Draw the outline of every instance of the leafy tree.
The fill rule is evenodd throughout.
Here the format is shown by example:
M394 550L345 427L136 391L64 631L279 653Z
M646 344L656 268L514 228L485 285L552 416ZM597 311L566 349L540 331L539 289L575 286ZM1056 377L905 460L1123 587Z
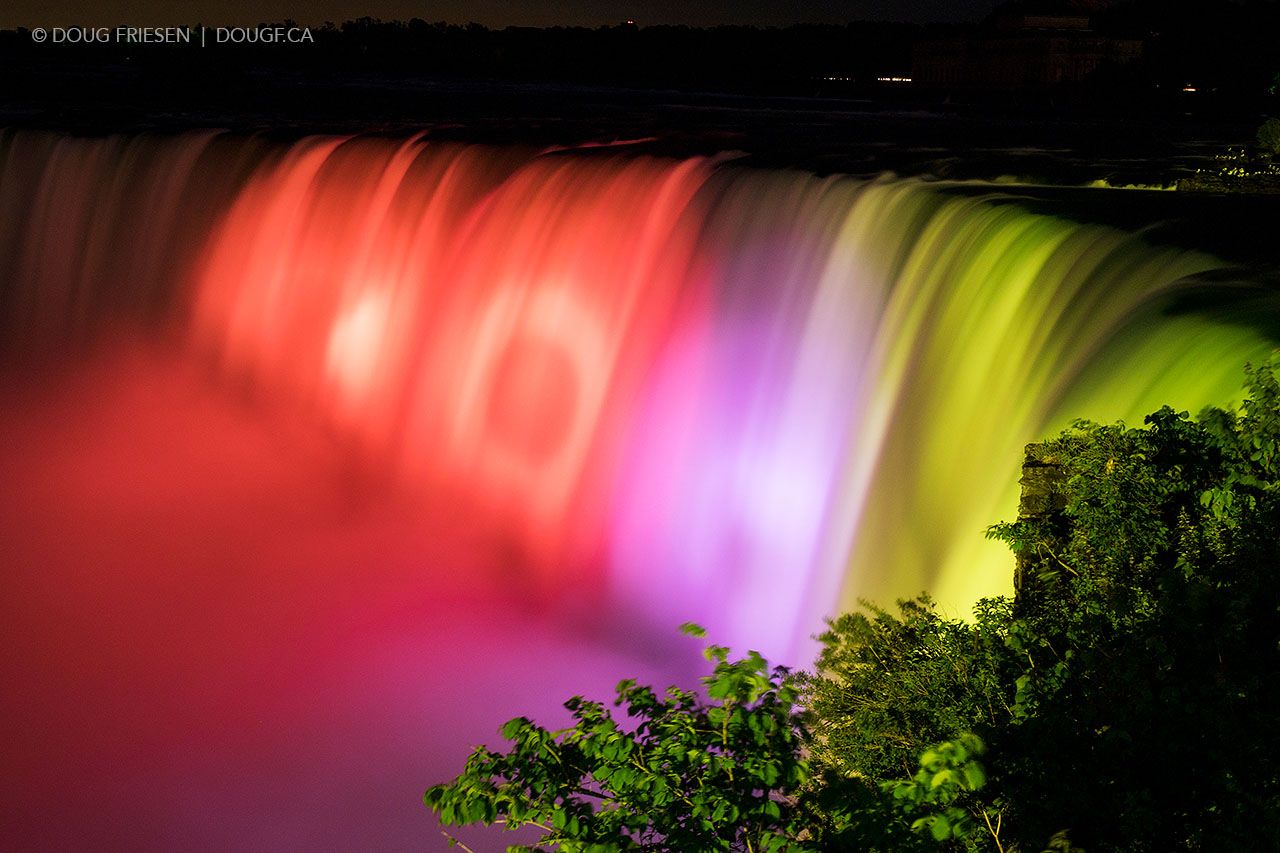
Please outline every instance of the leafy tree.
M710 646L706 653L715 670L705 681L707 697L672 687L662 696L629 680L618 684L616 705L624 707L635 728L629 729L601 704L576 697L565 703L576 723L570 728L552 733L523 718L511 720L501 730L514 747L505 755L478 747L457 780L428 789L425 800L445 824L501 823L510 828L533 824L544 832L541 842L568 851L609 851L622 849L773 851L810 849L797 841L811 821L793 794L810 778L811 768L800 752L805 730L796 702L799 694L794 677L785 667L770 668L758 652L731 662L726 647ZM701 629L687 625L684 631L701 636Z
M1280 156L1280 118L1269 118L1258 129L1256 138L1259 145L1266 153L1275 156ZM1277 75L1277 80L1280 80L1280 75Z
M975 623L944 619L927 595L914 600L899 602L899 617L864 601L866 612L844 614L830 623L817 664L818 675L801 676L807 690L806 703L811 710L814 753L822 762L848 775L883 781L914 773L923 749L974 732L987 732L1011 718L1013 691L1004 685L1011 684L1017 667L1010 665L1006 642L1010 603L1002 598L980 602Z
M896 783L885 783L883 787L902 803L901 808L909 815L924 813L913 821L911 827L915 832L927 831L934 840L940 842L970 838L980 831L975 824L973 809L965 808L966 793L979 791L985 784L985 772L978 758L985 750L983 742L976 735L966 734L954 741L944 742L925 752L920 759L920 768L912 779ZM991 824L991 817L980 805L977 810L991 835L998 842L1001 817L997 815L995 824Z
M937 849L937 839L961 839L973 829L958 806L984 783L981 740L969 735L926 751L914 776L852 787L808 758L806 714L797 703L801 693L796 676L784 667L770 667L758 653L730 661L726 647L711 645L704 654L715 666L704 682L706 696L670 687L662 697L630 680L618 684L616 704L627 711L622 723L603 705L575 697L566 702L575 725L551 732L522 717L504 724L502 734L513 746L504 754L477 747L460 777L429 789L424 799L445 824L499 824L508 830L530 825L541 831L540 844L571 853L625 850L676 851L817 851L853 849L899 853ZM686 624L684 632L702 637L701 628ZM508 850L545 849L514 846Z
M1016 597L980 602L972 622L945 620L927 598L900 603L898 616L873 607L833 621L815 675L805 679L815 761L837 770L845 787L885 784L928 745L977 733L988 747L987 785L956 795L949 818L990 832L968 832L945 843L973 850L1037 850L1043 847L1123 850L1280 849L1280 774L1272 758L1280 748L1276 714L1280 700L1280 594L1274 576L1280 553L1280 390L1271 367L1249 371L1247 399L1238 410L1207 409L1196 419L1167 408L1149 416L1143 429L1083 422L1033 451L1052 491L1039 511L991 528L1020 558Z
M1020 668L1007 646L1012 604L1004 598L980 601L972 624L942 617L929 597L923 596L899 603L899 616L864 602L865 613L844 614L830 623L815 674L802 676L811 717L811 749L816 763L827 769L828 798L856 796L870 788L890 792L911 829L949 847L970 850L1001 850L1005 803L996 791L985 789L986 773L978 758L985 750L983 738L995 736L1014 717L1014 680Z
M1017 804L1017 820L1032 834L1067 825L1082 846L1124 850L1270 849L1280 847L1280 776L1271 757L1280 746L1275 714L1280 705L1280 600L1274 575L1280 551L1280 393L1272 367L1249 370L1248 397L1238 411L1207 408L1196 420L1166 407L1147 418L1145 429L1083 423L1041 449L1043 458L1060 467L1062 509L991 529L1024 558L1024 578L1010 627L1010 649L1026 658L1016 682L1015 721L995 740L1004 758L1002 792Z

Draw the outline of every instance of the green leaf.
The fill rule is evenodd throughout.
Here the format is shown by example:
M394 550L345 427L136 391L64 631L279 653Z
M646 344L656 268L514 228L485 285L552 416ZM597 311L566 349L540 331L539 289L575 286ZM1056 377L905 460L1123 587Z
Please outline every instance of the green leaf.
M966 786L970 790L979 790L985 785L986 777L981 765L975 762L970 762L964 766L963 770Z

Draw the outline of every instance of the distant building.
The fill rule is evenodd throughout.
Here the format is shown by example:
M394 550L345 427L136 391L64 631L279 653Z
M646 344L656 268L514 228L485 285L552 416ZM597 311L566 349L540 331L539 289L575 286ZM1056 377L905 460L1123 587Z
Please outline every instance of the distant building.
M1078 4L1010 3L997 10L977 31L964 35L918 42L913 51L913 78L916 85L960 88L1012 90L1042 88L1059 84L1079 82L1102 65L1128 63L1142 56L1142 40L1114 38L1096 33L1090 28L1090 17L1080 11Z

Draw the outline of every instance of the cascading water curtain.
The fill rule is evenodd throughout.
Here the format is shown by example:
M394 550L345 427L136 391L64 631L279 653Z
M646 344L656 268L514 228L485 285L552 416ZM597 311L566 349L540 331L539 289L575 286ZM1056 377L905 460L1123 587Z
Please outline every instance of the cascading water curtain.
M1077 417L1134 419L1165 402L1188 408L1232 399L1244 361L1265 358L1273 342L1242 316L1275 316L1274 301L1258 287L1213 288L1196 277L1223 265L1206 254L1148 245L1142 237L1030 212L1012 199L958 192L917 180L861 181L737 168L702 159L679 161L573 153L547 154L367 138L307 138L288 145L214 134L86 140L10 131L0 136L0 264L6 344L19 350L51 337L83 338L114 321L161 328L234 379L312 413L334 429L363 463L431 506L463 505L512 548L522 583L544 595L572 587L659 624L698 619L725 641L801 661L822 619L866 597L882 601L927 590L954 612L1010 587L1010 558L981 531L1014 511L1021 447ZM1174 311L1193 293L1201 309Z

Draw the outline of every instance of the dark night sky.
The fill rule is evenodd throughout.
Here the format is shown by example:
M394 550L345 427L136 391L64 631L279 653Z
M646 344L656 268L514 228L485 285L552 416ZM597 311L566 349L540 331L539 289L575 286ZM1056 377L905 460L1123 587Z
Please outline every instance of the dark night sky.
M0 3L0 27L53 27L73 24L97 26L145 26L202 22L208 25L246 24L292 18L308 25L330 20L337 22L366 15L388 20L418 18L464 23L474 21L491 26L521 25L542 26L561 24L597 26L634 18L639 24L678 23L696 25L731 23L781 25L799 22L843 23L854 20L950 21L979 19L994 7L996 0L757 0L577 0L5 0Z

